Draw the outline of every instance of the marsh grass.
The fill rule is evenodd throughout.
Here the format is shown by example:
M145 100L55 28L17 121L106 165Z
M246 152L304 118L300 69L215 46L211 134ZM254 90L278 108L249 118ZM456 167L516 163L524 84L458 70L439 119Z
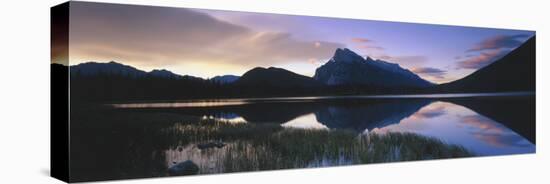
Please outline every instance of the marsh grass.
M446 158L456 158L473 156L474 154L460 146L448 144L436 139L411 133L359 134L353 131L341 130L324 130L284 128L276 124L255 124L251 123L239 124L231 124L212 121L204 121L194 124L178 124L164 131L183 141L179 143L192 144L211 141L222 141L228 143L216 162L217 171L230 172L300 168L345 165L389 162Z
M441 158L456 158L473 156L474 155L461 146L446 144L436 139L408 133L389 133L382 135L375 134L363 135L358 135L352 132L337 130L312 130L286 129L270 136L265 140L242 141L237 142L236 145L227 150L228 156L224 157L223 166L226 172L232 172L254 170L263 170L299 168L344 165L389 162L416 160L425 160Z
M165 136L177 139L178 144L174 146L185 145L191 143L196 143L212 141L225 141L248 140L265 140L269 135L282 130L284 128L277 124L263 124L241 123L234 124L221 122L213 120L201 120L196 123L177 123L170 127L162 130L162 132Z

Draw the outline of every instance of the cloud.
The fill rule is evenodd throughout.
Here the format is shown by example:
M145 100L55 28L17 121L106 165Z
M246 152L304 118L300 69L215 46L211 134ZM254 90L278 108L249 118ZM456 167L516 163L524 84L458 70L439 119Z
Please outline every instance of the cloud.
M78 2L72 2L71 7L71 35L70 39L71 47L70 53L73 60L115 60L136 66L156 67L177 66L189 70L188 66L204 66L216 64L225 65L232 65L231 68L241 68L245 70L255 66L270 66L298 61L306 62L311 58L330 58L335 49L346 46L342 44L318 40L312 41L300 40L285 32L258 31L247 27L219 20L205 13L181 8L173 8L146 6L134 6ZM204 68L204 70L213 70L216 68Z
M351 41L355 43L366 43L373 42L373 40L365 38L352 38Z
M492 49L511 48L509 49L515 48L519 46L523 43L522 41L518 41L517 39L524 38L528 38L529 36L530 35L523 34L519 34L517 35L500 35L489 38L480 42L473 47L467 50L467 52L480 51L488 50Z
M440 69L428 67L425 67L421 68L414 68L412 71L416 73L446 73L446 71Z
M448 72L447 71L436 68L428 67L421 67L419 68L413 68L411 71L417 74L421 75L428 76L439 79L444 79L444 75Z
M461 61L457 61L457 69L479 69L484 67L490 64L505 55L513 49L524 43L517 39L527 38L531 35L523 34L518 34L516 35L499 35L488 38L482 41L475 45L471 48L465 51L467 53L471 53L463 56L458 56L454 58Z
M376 45L373 44L374 40L365 38L352 38L351 41L359 46L357 46L357 47L366 51L372 50L376 50L380 51L385 50L385 48L380 46Z
M403 56L394 56L386 55L383 55L376 57L383 60L391 61L389 62L395 62L399 63L403 65L414 65L426 62L429 60L428 57L419 55Z
M486 66L490 64L496 60L499 59L508 53L510 51L506 50L499 49L497 50L493 50L481 52L479 55L475 56L468 57L465 59L457 63L458 67L458 69L478 69Z

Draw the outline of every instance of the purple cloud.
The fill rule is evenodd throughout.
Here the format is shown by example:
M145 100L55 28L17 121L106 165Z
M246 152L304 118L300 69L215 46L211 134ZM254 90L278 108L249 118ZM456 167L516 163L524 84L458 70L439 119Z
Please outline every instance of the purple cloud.
M396 62L400 64L418 64L426 62L429 60L428 57L420 55L414 55L396 56L385 55L381 55L376 57L382 60L387 60L392 62Z
M436 68L428 67L423 67L421 68L413 68L411 71L417 74L426 75L436 78L441 79L443 79L445 74L447 73L447 71Z
M522 38L526 38L530 36L525 34L520 34L518 35L500 35L489 38L480 42L470 49L467 50L467 52L481 51L494 49L509 48L513 48L517 47L522 44L522 42L517 40L517 39Z
M352 38L351 41L357 43L365 43L372 42L373 40L365 38Z
M506 50L496 49L498 50L493 50L482 52L479 55L466 58L467 59L458 62L458 69L478 69L486 66L490 64L496 60L499 59L509 52Z

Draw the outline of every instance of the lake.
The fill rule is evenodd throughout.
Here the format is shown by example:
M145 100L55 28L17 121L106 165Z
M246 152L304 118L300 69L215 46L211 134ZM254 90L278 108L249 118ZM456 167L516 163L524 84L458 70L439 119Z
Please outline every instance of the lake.
M108 104L97 107L75 107L71 119L71 133L76 136L71 140L72 154L75 163L74 176L80 180L93 179L114 179L167 176L167 169L189 159L199 167L198 174L222 173L261 170L316 167L431 159L535 153L535 93L519 92L515 93L451 94L310 97L192 100L167 102L163 101Z

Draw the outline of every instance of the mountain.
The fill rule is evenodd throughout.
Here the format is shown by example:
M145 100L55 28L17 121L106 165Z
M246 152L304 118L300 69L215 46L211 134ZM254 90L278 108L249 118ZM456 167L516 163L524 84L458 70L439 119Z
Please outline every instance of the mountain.
M103 74L112 75L120 75L134 77L143 77L147 75L147 72L137 69L131 66L125 65L112 61L108 63L103 63L91 62L83 63L76 65L70 67L70 71L71 75L75 75L88 76Z
M220 76L216 76L210 79L212 81L217 82L221 84L228 84L232 83L236 81L240 78L239 76L231 75L224 75Z
M370 57L364 58L347 48L343 49L338 48L333 56L327 63L316 69L314 79L327 85L334 86L356 85L365 86L371 86L393 88L408 88L412 87L417 88L422 88L432 86L432 83L421 78L409 70L402 68L397 64L392 63L380 60L374 60Z
M535 91L535 59L536 55L535 46L536 46L535 35L520 46L498 60L461 79L448 83L440 85L436 87L439 91L450 92L490 92L513 91Z
M323 85L312 78L294 73L290 71L284 69L272 67L267 68L257 67L248 71L235 82L236 85L245 86L249 86L272 87L279 88L302 87L318 87Z
M112 61L107 63L89 62L83 63L76 65L70 67L71 75L89 76L102 75L118 75L131 77L135 78L150 77L162 78L173 79L184 79L204 80L204 79L197 77L186 75L183 76L164 69L155 69L150 72L146 72L138 69L134 67Z
M179 75L167 70L163 69L157 70L159 69L155 69L148 73L149 76L157 77L162 78L166 78L179 79L183 77L184 76Z
M148 72L143 71L130 66L114 62L105 63L89 62L70 66L70 81L71 85L70 89L71 97L71 101L75 100L102 103L107 101L130 100L165 100L184 99L201 98L227 95L226 91L220 90L220 87L207 80L197 77L176 74L170 71L161 69Z

